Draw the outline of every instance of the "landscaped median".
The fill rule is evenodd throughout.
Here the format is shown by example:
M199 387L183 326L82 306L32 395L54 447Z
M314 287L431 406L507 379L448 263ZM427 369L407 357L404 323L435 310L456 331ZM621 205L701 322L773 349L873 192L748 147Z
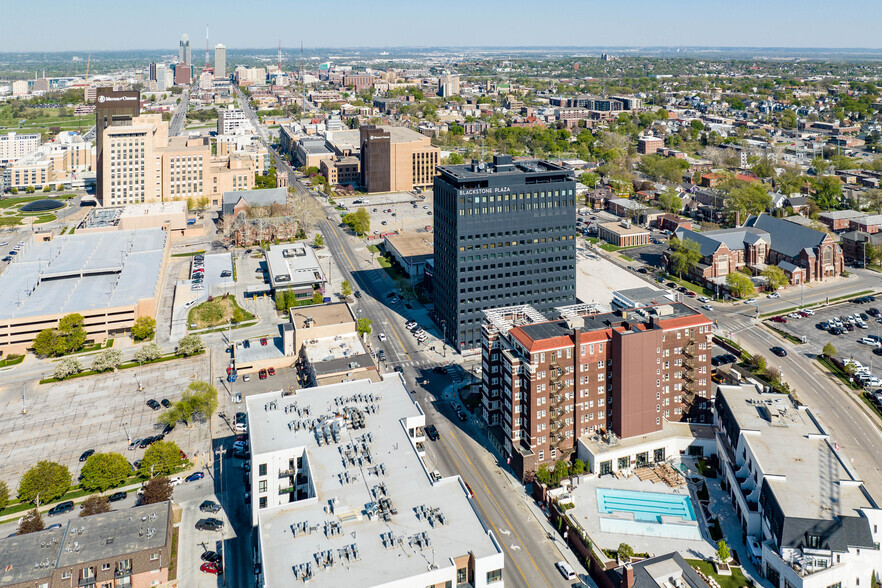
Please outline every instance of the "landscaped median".
M761 314L759 318L764 318L784 315L803 309L814 309L827 306L831 304L853 299L861 296L872 295L876 295L875 290L866 290L839 297L833 298L828 300L809 303L802 306L793 307L768 313Z
M240 307L234 296L226 295L214 298L210 296L207 301L191 309L188 315L188 325L193 329L203 329L221 326L230 323L242 323L254 320L255 316Z

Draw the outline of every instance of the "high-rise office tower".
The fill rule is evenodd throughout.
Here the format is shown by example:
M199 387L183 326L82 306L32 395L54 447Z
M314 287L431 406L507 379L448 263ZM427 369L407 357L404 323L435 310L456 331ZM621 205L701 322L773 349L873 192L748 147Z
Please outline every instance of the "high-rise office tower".
M109 182L105 182L105 170L107 166L105 160L105 130L111 127L130 127L133 119L139 115L140 109L140 93L136 91L114 91L110 88L98 88L96 95L96 164L97 198L103 206L111 195L105 192ZM114 184L116 178L111 178ZM131 149L136 149L133 145Z
M215 48L214 73L214 78L226 78L226 47L222 44L218 44Z
M154 82L158 81L157 66L158 64L155 62L151 62L149 65L149 78L148 76L149 81Z
M435 317L447 341L463 351L480 347L483 309L527 304L550 316L556 307L575 304L575 236L576 202L574 173L556 164L539 160L514 160L509 156L496 155L492 164L477 163L439 167L434 182L434 281Z
M179 44L179 62L188 65L192 65L191 56L191 52L189 38L187 34L183 34L181 40Z

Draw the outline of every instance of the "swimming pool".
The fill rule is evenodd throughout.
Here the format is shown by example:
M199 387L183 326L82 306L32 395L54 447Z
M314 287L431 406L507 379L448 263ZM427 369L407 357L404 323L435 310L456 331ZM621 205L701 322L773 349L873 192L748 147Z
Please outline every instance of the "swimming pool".
M679 517L685 521L696 521L695 513L690 499L688 495L620 490L597 488L596 490L599 512L606 514L617 512L632 512L636 521L652 523L662 523L661 516Z

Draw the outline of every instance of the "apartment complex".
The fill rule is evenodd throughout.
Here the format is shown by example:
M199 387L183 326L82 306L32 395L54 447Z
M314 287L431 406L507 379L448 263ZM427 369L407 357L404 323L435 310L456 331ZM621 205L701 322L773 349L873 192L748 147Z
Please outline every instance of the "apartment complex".
M248 396L246 406L253 467L250 473L251 509L261 568L257 586L287 586L305 581L317 586L453 586L470 585L479 588L503 584L504 554L492 531L485 527L463 481L457 476L432 480L424 460L425 415L396 373L375 382L361 380L297 390L292 396L276 392Z
M496 155L492 164L471 164L440 167L434 186L434 277L435 321L441 326L447 340L460 350L477 349L481 344L481 327L484 309L529 304L542 313L552 313L556 307L575 303L575 239L576 201L574 172L556 164L537 160L514 160L509 156Z
M432 186L435 175L435 169L439 162L440 150L431 145L431 139L419 133L403 127L365 125L360 128L361 160L361 184L369 192L411 191L415 188L428 188Z
M250 121L242 110L229 105L226 109L222 109L218 112L217 127L217 135L228 135L235 134L239 129L248 130L252 130L252 126Z
M22 588L117 587L128 586L141 587L163 585L169 580L169 570L171 563L173 521L170 501L135 507L65 521L57 528L0 539L0 559L4 567L0 582L1 588Z
M638 138L637 143L637 152L640 154L654 154L664 147L664 138L646 136Z
M0 135L0 165L7 165L16 161L38 150L41 144L41 135L36 133L21 134L14 132L9 132L5 135Z
M711 320L680 302L600 314L586 304L558 308L560 318L550 321L528 305L486 310L482 333L482 416L522 480L544 463L550 465L574 452L578 437L611 432L622 439L662 431L663 421L710 422Z
M732 386L720 385L715 395L716 435L721 472L748 543L761 545L761 554L754 554L757 566L771 585L777 588L796 588L861 587L872 586L874 576L882 567L882 512L843 454L810 408L793 401L789 396L762 392L752 385Z
M460 94L460 79L458 75L454 74L444 74L439 77L438 88L438 94L444 98Z
M3 171L6 188L14 187L21 190L31 186L39 190L46 185L65 184L80 188L84 183L85 175L94 169L93 145L83 139L81 135L71 132L60 132L52 142L41 145L38 149L12 163Z

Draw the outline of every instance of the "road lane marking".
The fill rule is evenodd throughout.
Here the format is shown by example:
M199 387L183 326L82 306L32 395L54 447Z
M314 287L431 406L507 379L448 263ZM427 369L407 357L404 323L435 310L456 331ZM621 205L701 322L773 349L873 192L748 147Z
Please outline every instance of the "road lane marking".
M522 545L526 545L517 532L498 503L489 489L483 477L473 463L453 432L452 429L449 433L459 447L468 462L481 482L491 500L495 505L514 534L517 539ZM525 548L524 551L528 556L534 567L539 574L546 583L551 586L547 579L541 571L536 563L529 550Z

